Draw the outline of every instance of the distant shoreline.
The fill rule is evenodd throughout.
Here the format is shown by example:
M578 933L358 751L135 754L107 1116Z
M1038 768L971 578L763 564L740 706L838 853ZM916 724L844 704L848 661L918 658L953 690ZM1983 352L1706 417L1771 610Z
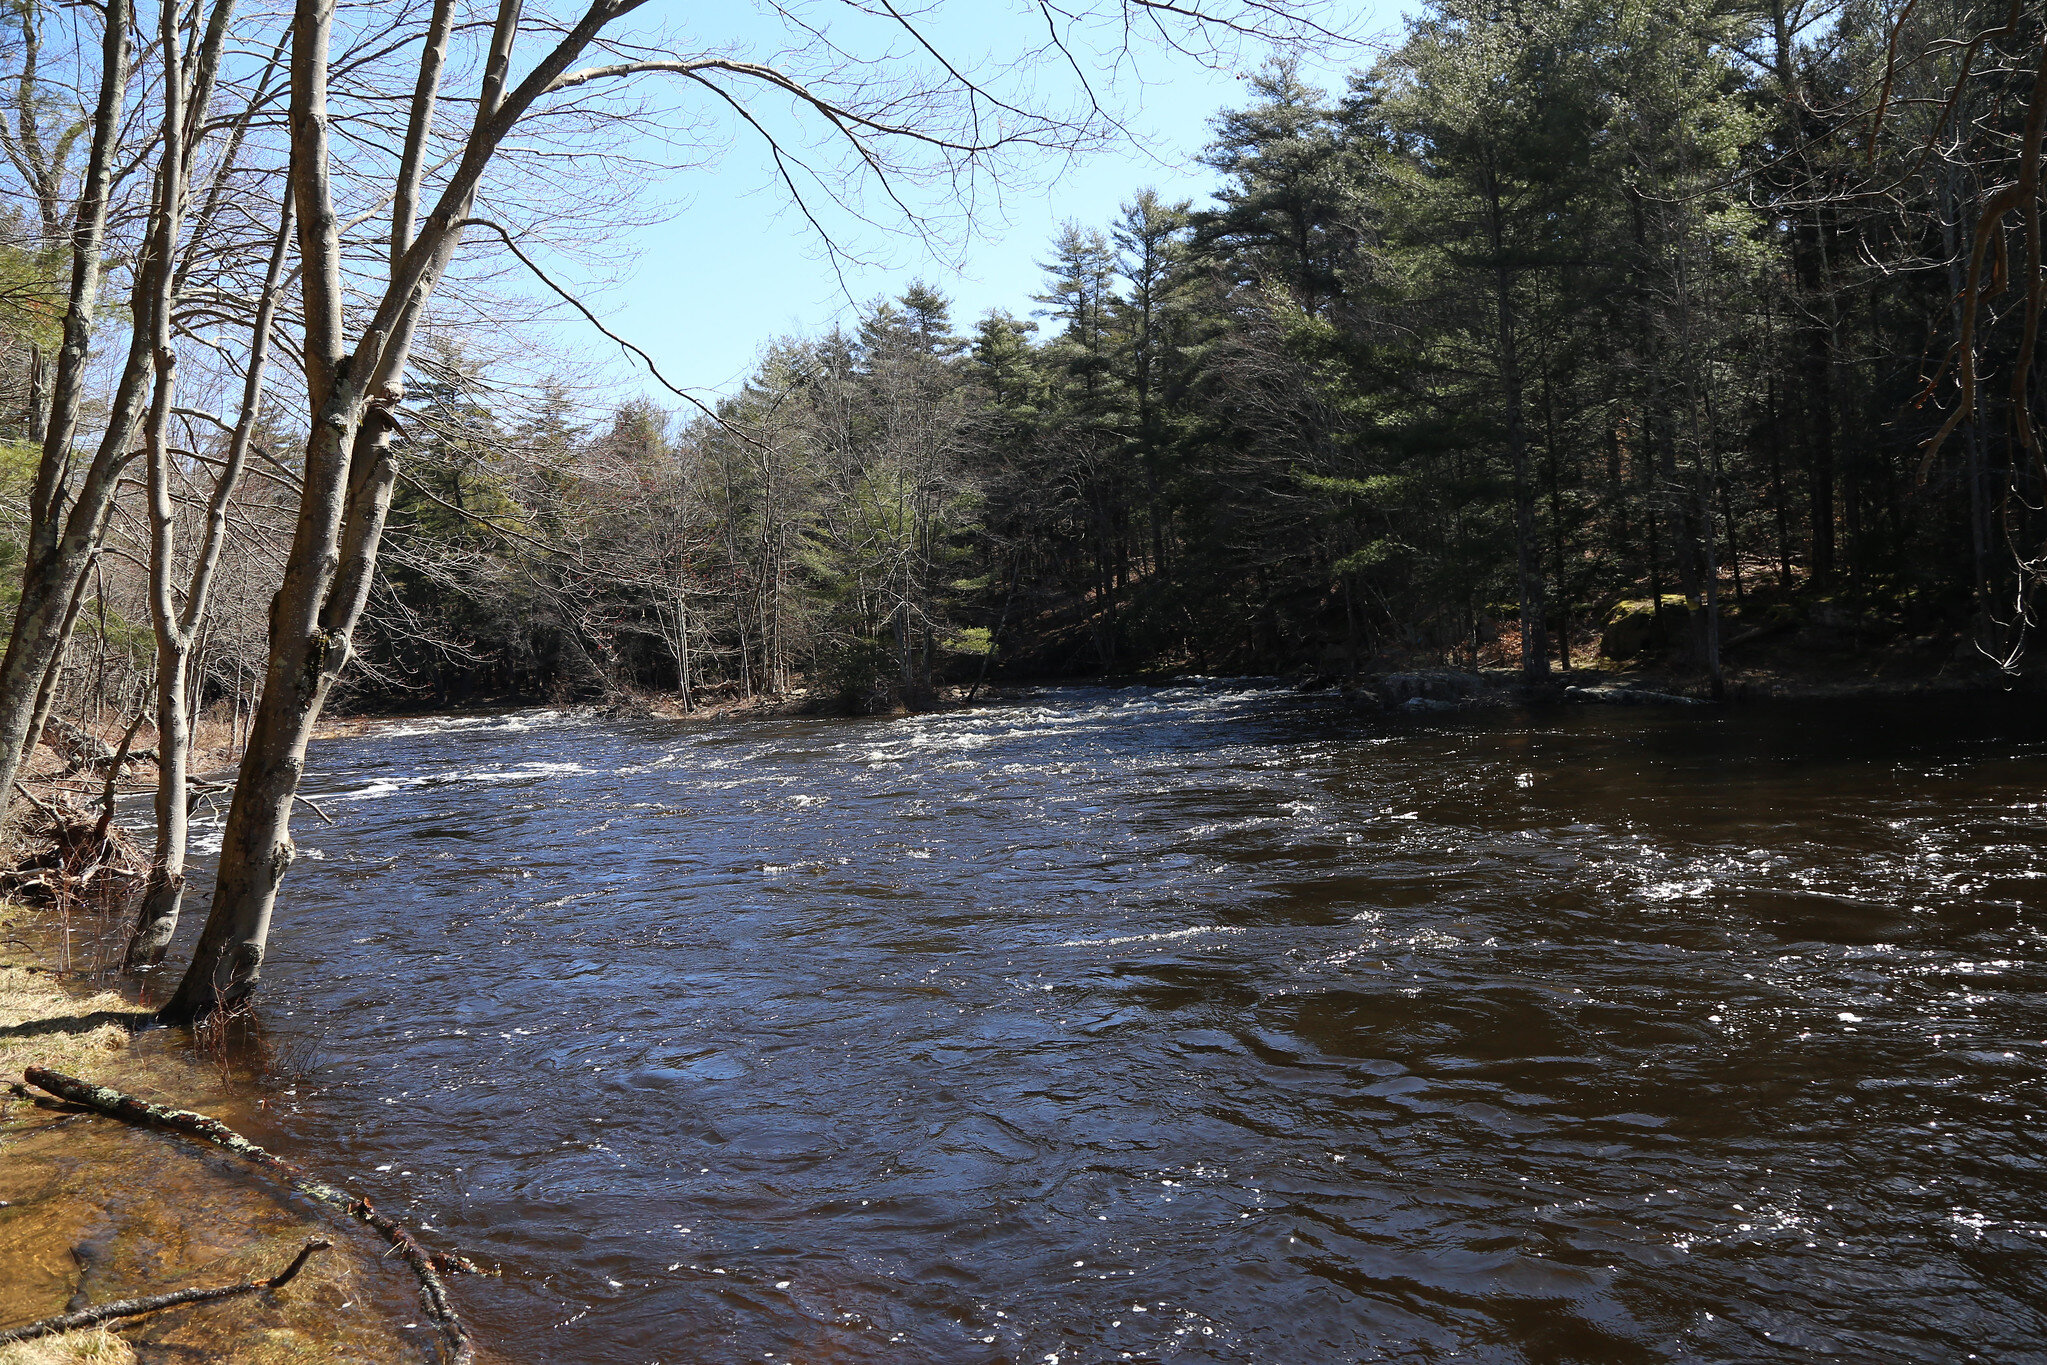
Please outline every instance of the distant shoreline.
M638 693L568 702L521 695L490 696L437 707L358 711L324 716L313 737L332 739L372 736L380 726L408 721L499 714L545 708L622 718L654 718L698 723L759 721L810 717L883 718L947 713L1017 699L1039 689L1098 687L1174 687L1195 681L1265 683L1276 689L1340 695L1363 711L1473 710L1535 705L1703 703L1711 700L1703 677L1660 669L1594 668L1552 672L1544 682L1528 683L1517 668L1411 667L1341 676L1303 670L1291 675L1207 675L1178 670L1098 676L1057 676L1011 679L981 688L970 703L966 688L947 688L920 706L858 711L804 690L701 703L684 712L673 694ZM2047 679L2031 673L2012 675L1991 671L1881 677L1857 669L1791 674L1762 670L1729 673L1721 705L1830 700L1881 700L2036 693L2047 687Z

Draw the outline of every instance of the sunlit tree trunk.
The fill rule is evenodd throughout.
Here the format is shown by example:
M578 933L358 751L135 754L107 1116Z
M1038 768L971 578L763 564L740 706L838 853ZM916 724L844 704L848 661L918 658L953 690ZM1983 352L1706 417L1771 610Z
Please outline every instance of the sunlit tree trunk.
M168 488L168 453L162 439L162 407L168 405L169 374L160 378L159 401L151 416L148 452L152 534L151 603L157 650L157 677L158 780L155 801L158 838L138 918L125 953L125 968L131 971L158 965L175 933L180 915L189 839L189 774L191 727L191 664L196 631L206 622L212 585L226 540L230 503L246 463L258 419L277 300L289 252L292 206L286 199L258 307L240 410L209 506L204 536L179 611L172 597L175 513ZM240 684L237 678L235 731L240 727Z
M97 307L109 206L129 66L127 32L132 16L131 0L105 0L99 85L89 154L71 234L71 277L60 344L52 376L41 458L32 497L22 587L5 656L0 661L0 815L5 813L27 753L38 739L86 573L104 527L103 509L111 502L113 483L97 459L82 488L78 487L72 447L80 419L81 396Z
M352 635L369 595L395 480L392 407L398 400L421 313L461 241L482 173L520 115L548 90L607 22L634 7L630 0L607 0L588 9L516 87L508 92L511 56L522 13L518 0L500 0L472 125L459 162L436 205L409 242L395 236L391 280L352 352L345 352L342 227L330 180L327 83L333 0L300 0L293 22L291 72L292 191L296 206L306 336L304 358L313 421L304 456L299 513L280 588L271 605L269 662L227 819L213 903L190 966L161 1015L167 1023L187 1023L247 999L258 987L279 885L294 856L289 821L313 728L352 651ZM433 103L415 94L406 147L429 137ZM410 181L397 198L416 198L425 157L405 156ZM422 60L438 69L446 53L429 51Z

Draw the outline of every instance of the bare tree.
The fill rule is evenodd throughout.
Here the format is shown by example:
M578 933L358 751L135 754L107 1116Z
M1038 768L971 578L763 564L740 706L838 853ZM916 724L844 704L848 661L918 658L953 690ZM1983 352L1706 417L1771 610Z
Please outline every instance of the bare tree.
M29 509L29 533L22 589L7 650L0 662L0 813L5 813L22 760L40 735L64 649L82 603L86 578L106 525L133 424L136 383L125 386L105 440L82 475L73 458L92 332L98 309L104 251L130 68L128 31L132 18L131 0L108 0L102 13L100 52L89 149L70 232L71 279L65 309L64 334L51 377L41 461ZM139 287L137 301L146 309L149 293ZM126 414L125 429L113 430ZM35 176L48 186L48 174Z
M424 201L437 90L453 38L449 23L429 23L389 203L395 206L384 283L351 308L345 225L339 212L330 89L338 8L332 0L298 0L291 35L291 190L296 202L303 301L305 391L312 426L304 450L300 514L271 619L271 658L227 822L214 903L190 968L162 1017L182 1024L247 997L258 983L278 887L294 855L288 823L312 727L352 651L351 639L369 595L396 474L392 448L411 350L428 308L475 217L484 176L515 127L576 108L586 90L645 74L671 77L705 96L764 139L779 182L814 222L812 194L835 187L775 130L770 103L810 121L844 150L851 175L867 177L900 206L900 182L925 174L963 185L979 168L1007 154L1069 149L1104 135L1111 123L1089 93L1078 110L1030 108L1027 77L1002 89L941 54L919 19L888 10L892 44L911 37L932 60L901 71L902 57L860 59L792 7L772 7L811 40L821 68L807 73L729 53L632 55L605 34L645 0L598 0L569 21L529 25L557 35L522 78L513 80L515 48L528 26L519 0L501 0L488 40L468 131L452 151L434 204L407 241L410 204ZM1167 0L1120 0L1071 12L1044 6L1041 11L1061 55L1074 60L1069 38L1080 25L1146 24L1172 40L1306 25L1297 6L1278 0L1238 0L1211 15ZM575 63L594 47L620 59L576 70ZM0 742L6 739L4 695L0 695Z
M150 529L150 605L156 640L158 782L156 796L157 843L138 921L125 955L128 969L158 965L176 930L184 885L188 838L191 689L195 684L193 651L209 615L214 581L228 537L230 506L246 466L262 406L264 380L277 304L290 242L292 203L285 201L257 309L240 408L221 467L213 477L202 541L192 561L180 604L176 594L176 515L171 486L171 456L164 428L175 384L175 355L165 335L159 352L157 383L146 435Z

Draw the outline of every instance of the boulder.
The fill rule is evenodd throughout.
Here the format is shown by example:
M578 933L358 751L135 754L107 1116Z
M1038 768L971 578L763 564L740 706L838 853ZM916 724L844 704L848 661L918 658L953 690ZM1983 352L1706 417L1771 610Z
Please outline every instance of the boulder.
M1609 616L1601 637L1600 652L1606 659L1625 660L1650 655L1659 655L1684 646L1688 640L1689 611L1681 599L1666 595L1660 609L1648 599L1621 602Z

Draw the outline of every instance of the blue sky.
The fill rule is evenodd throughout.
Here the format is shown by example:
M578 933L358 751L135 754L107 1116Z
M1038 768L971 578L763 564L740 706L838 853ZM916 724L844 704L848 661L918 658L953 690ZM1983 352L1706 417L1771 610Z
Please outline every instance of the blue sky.
M818 248L817 237L775 188L772 166L753 141L735 137L712 162L652 188L657 220L623 233L612 254L618 263L596 301L608 327L648 351L671 381L700 391L727 393L747 376L763 346L778 336L816 333L852 313L849 301L896 294L921 277L952 299L955 324L964 327L992 306L1027 314L1050 241L1065 219L1104 228L1136 190L1150 184L1166 197L1204 201L1215 177L1195 163L1216 113L1247 102L1241 75L1212 68L1186 56L1153 51L1142 56L1139 79L1119 78L1111 96L1133 137L1067 166L1021 166L1006 178L1000 210L983 215L972 237L934 254L911 234L837 221L833 230L870 262L836 271ZM952 29L951 40L985 54L1026 46L1031 36L1013 11L985 0L963 9L973 20ZM1398 28L1401 6L1393 0L1330 0L1326 10L1337 25L1365 36L1387 36ZM1347 71L1370 60L1369 50L1353 48L1311 56L1304 64L1309 79L1339 89ZM782 32L733 8L720 14L740 40L766 48ZM618 351L579 323L562 322L562 340L595 360L617 357ZM1032 72L1049 89L1064 73Z

